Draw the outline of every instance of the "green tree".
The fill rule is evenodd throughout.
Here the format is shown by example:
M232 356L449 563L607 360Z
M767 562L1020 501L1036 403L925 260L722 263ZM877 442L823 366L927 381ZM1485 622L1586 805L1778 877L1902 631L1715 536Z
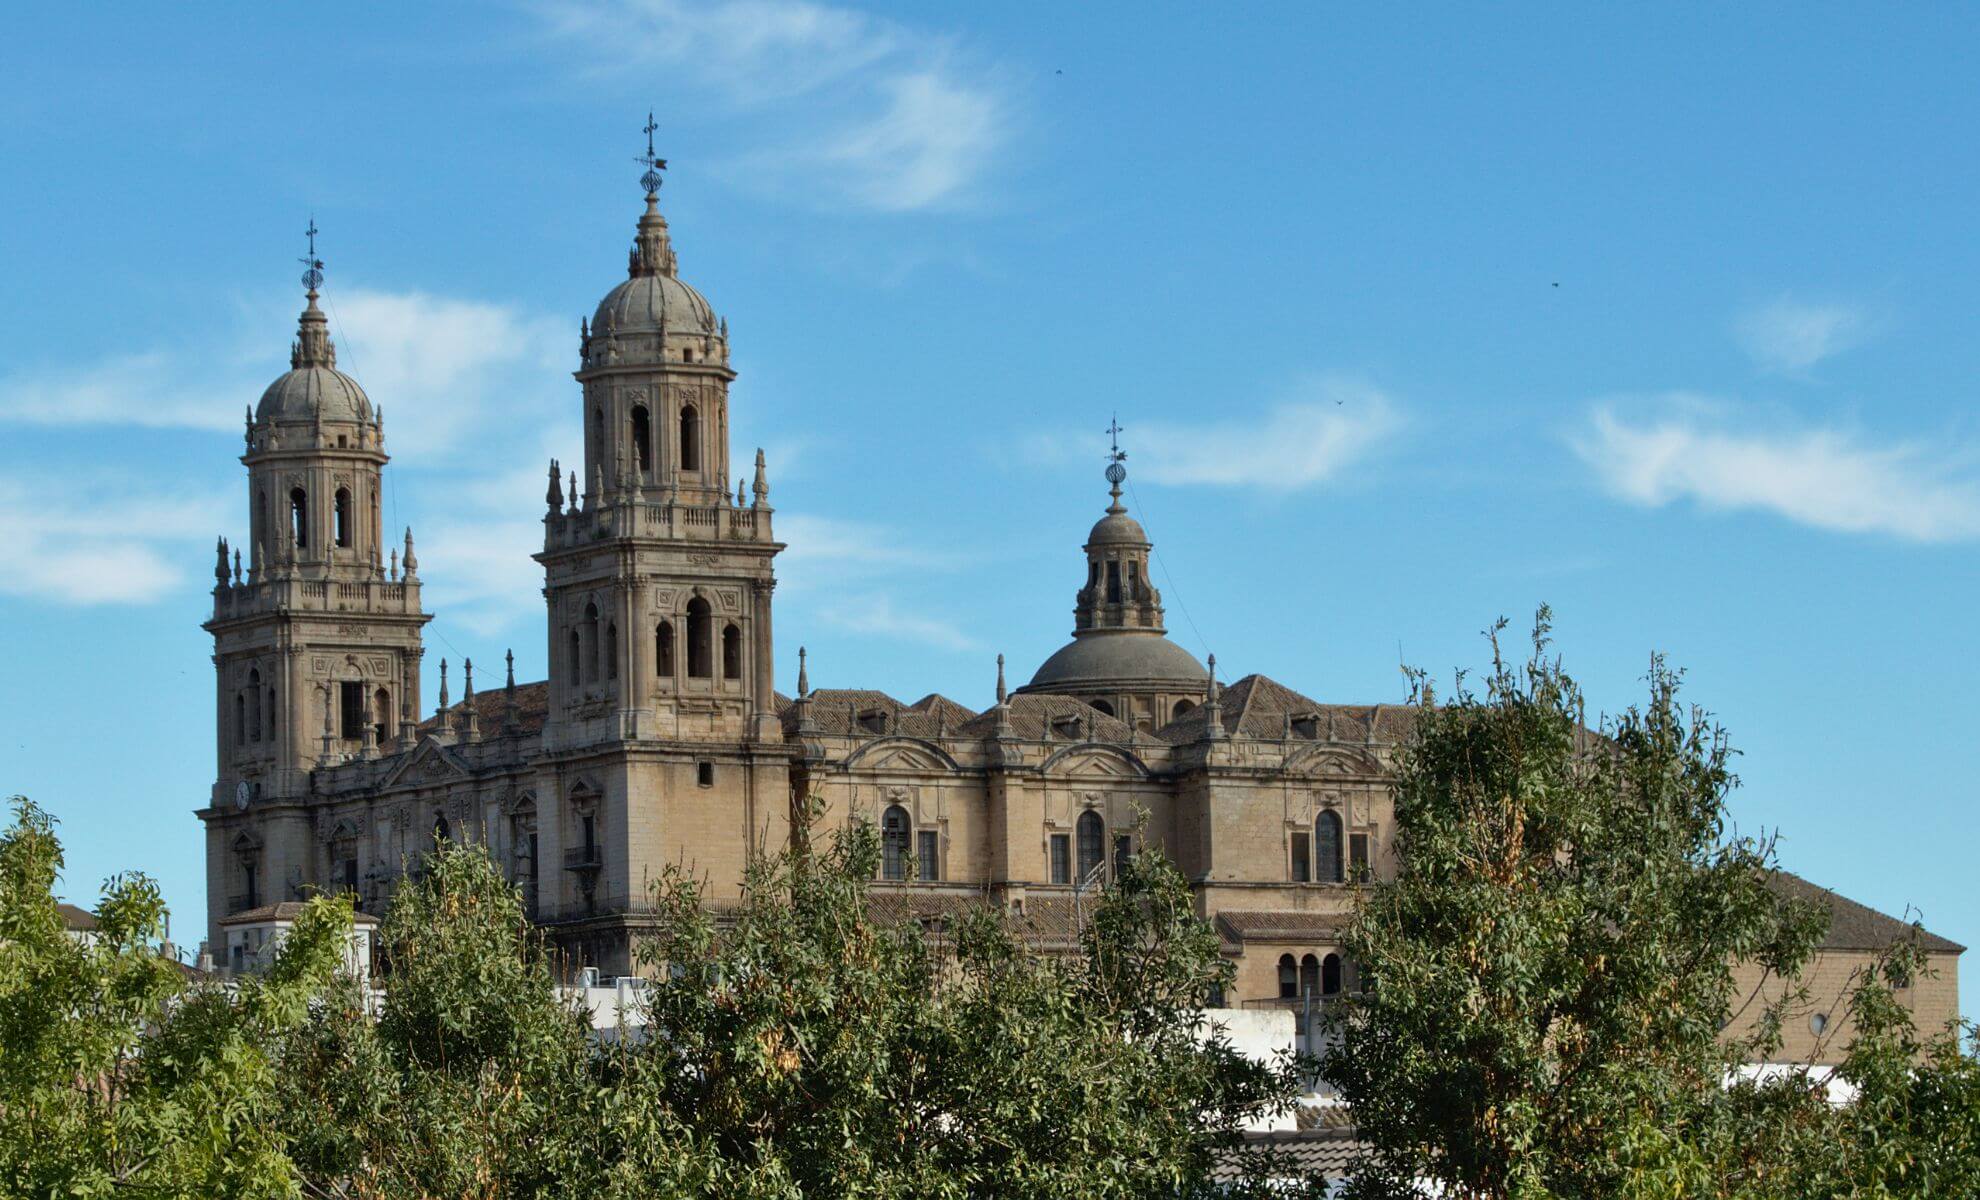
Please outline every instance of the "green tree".
M1325 1070L1353 1107L1358 1128L1380 1151L1353 1182L1357 1196L1405 1195L1418 1179L1465 1198L1620 1195L1638 1167L1686 1136L1717 1104L1729 1068L1755 1051L1720 1039L1741 960L1793 977L1819 940L1824 915L1770 888L1771 844L1726 833L1725 798L1735 783L1726 738L1705 716L1680 706L1678 675L1653 660L1646 702L1588 732L1579 688L1548 653L1548 612L1542 609L1525 663L1508 664L1493 633L1493 664L1480 695L1462 679L1449 703L1437 706L1419 685L1416 729L1395 778L1398 878L1366 894L1345 942L1375 984L1330 1017L1339 1046Z
M350 929L349 907L328 900L311 903L298 918L266 975L229 990L187 986L182 970L159 951L165 912L157 886L141 875L118 876L104 886L93 937L72 939L65 929L53 892L64 861L51 818L23 797L13 798L14 823L0 835L0 1194L15 1196L279 1197L292 1195L298 1184L274 1124L275 1075L269 1048L278 1036L304 1022L311 998L321 993L339 967Z

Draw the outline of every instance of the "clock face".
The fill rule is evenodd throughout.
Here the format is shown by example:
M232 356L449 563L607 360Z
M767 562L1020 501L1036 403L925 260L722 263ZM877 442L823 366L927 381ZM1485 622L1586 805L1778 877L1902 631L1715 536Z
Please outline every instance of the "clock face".
M235 802L237 809L245 810L248 806L250 795L250 787L246 780L237 781L235 796Z

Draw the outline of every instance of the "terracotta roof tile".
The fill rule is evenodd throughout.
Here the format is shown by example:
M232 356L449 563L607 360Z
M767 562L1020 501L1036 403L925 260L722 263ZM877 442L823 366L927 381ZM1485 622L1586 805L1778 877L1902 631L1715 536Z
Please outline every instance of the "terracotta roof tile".
M1814 884L1790 872L1774 872L1769 882L1779 894L1813 902L1830 913L1830 924L1821 948L1832 950L1883 950L1910 935L1914 928L1918 930L1921 950L1931 953L1961 953L1966 947Z

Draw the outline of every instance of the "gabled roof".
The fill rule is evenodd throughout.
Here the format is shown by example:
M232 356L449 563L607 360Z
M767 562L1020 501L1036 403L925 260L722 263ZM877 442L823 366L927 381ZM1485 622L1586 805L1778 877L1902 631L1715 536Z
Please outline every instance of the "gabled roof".
M94 913L73 904L59 901L57 907L62 917L65 929L70 932L85 932L95 930L99 924Z
M1393 744L1405 740L1414 720L1413 710L1403 705L1349 705L1320 703L1261 674L1251 674L1223 688L1218 701L1227 735L1276 740L1288 737L1288 718L1318 717L1311 740ZM1174 744L1200 740L1208 721L1208 707L1200 705L1157 731L1156 736ZM1305 736L1297 726L1290 731L1293 738Z
M903 736L933 739L945 733L953 735L975 715L971 710L938 694L927 695L910 706L884 692L870 689L818 689L811 691L803 702L808 711L810 728L823 735ZM798 704L794 701L779 711L787 735L795 735L798 722Z
M306 906L303 902L289 901L265 905L228 916L220 920L220 926L260 924L279 921L291 922L297 918ZM357 925L379 925L379 918L366 913L356 912L355 917Z
M1826 950L1884 950L1910 936L1915 926L1849 899L1788 872L1778 870L1768 880L1777 893L1793 898L1812 902L1826 909L1830 915L1830 925L1820 947ZM1924 930L1917 926L1920 948L1929 953L1963 953L1964 946Z
M1010 695L1008 702L1010 729L1014 738L1033 741L1089 741L1124 744L1137 737L1131 726L1100 711L1084 701L1069 696L1023 693ZM958 731L966 737L987 738L995 732L998 716L994 708L976 716ZM1074 724L1079 732L1070 737L1062 731L1061 724Z
M525 735L540 733L547 719L550 687L548 680L518 685L515 690L520 726ZM475 694L473 705L481 734L484 739L497 736L502 732L506 718L507 697L505 688L499 687ZM463 700L450 705L448 709L453 727L458 730L464 726L467 702ZM440 727L437 714L421 721L416 728L421 735L434 732Z

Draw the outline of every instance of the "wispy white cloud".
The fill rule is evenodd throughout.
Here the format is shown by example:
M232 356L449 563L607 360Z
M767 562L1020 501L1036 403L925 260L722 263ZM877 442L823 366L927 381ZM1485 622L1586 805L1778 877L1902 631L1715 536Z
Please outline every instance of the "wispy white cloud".
M1323 484L1363 458L1401 429L1405 421L1399 407L1383 391L1365 383L1332 376L1314 376L1299 383L1278 403L1261 411L1227 412L1221 419L1199 423L1154 420L1133 423L1124 441L1131 454L1129 468L1141 479L1174 485L1267 486L1284 492ZM1093 457L1094 437L1052 433L1031 438L1027 447L1032 460L1064 461Z
M586 75L649 77L658 72L689 80L704 94L716 95L733 115L775 117L781 131L773 144L735 155L733 167L759 188L871 210L897 213L968 205L980 180L996 166L1010 139L1017 108L1012 88L999 70L965 51L956 39L843 8L797 0L734 0L698 5L675 0L547 0L536 7L555 39L577 52Z
M780 597L788 602L800 629L805 620L850 633L891 638L951 650L979 649L981 644L930 605L908 605L898 593L915 575L953 571L963 564L957 555L929 547L928 540L883 525L815 515L778 513L776 535L789 546L779 557Z
M466 445L484 442L487 429L507 430L513 417L541 412L548 396L568 393L567 365L576 336L561 337L552 321L514 306L415 292L355 289L327 299L342 368L385 410L388 445L397 455L444 457ZM71 365L25 370L0 377L0 422L49 426L102 425L235 432L242 428L243 412L286 367L287 342L268 336L262 355L242 359L240 330L220 331L196 347L154 348L77 369Z
M1875 444L1856 432L1827 427L1752 432L1730 428L1720 411L1691 397L1671 397L1661 415L1626 419L1611 404L1595 408L1585 428L1571 437L1572 445L1613 496L1644 507L1659 507L1684 499L1713 510L1763 510L1818 529L1891 536L1924 543L1980 538L1980 478L1971 459L1915 443Z
M46 602L76 605L141 605L156 602L188 585L212 566L211 540L225 524L225 498L217 493L139 491L126 483L47 481L44 487L30 487L20 479L0 480L0 592ZM61 496L60 504L46 502L51 491Z
M1800 372L1860 343L1873 330L1870 315L1861 306L1832 302L1815 302L1784 295L1750 308L1735 318L1734 331L1740 343L1756 364L1767 370L1787 373Z
M902 611L893 597L879 592L835 593L824 603L814 606L814 615L824 624L847 632L908 641L943 649L960 651L980 649L983 645L948 621L924 611L912 612Z

